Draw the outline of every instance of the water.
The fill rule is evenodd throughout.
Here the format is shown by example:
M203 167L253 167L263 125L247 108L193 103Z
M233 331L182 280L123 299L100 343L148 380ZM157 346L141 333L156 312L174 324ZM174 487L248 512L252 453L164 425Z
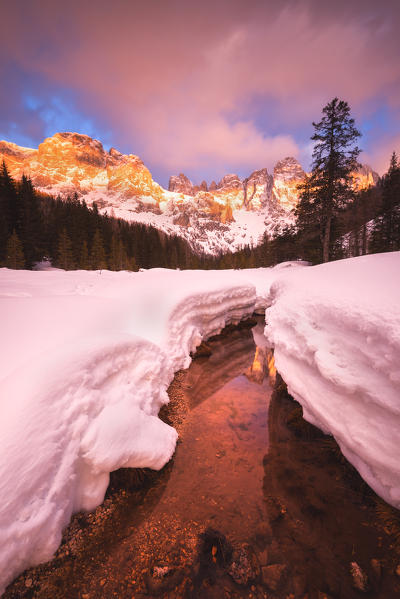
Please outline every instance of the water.
M192 521L201 522L204 527L211 526L236 541L246 541L264 516L265 508L263 489L264 468L263 459L268 447L268 410L272 389L258 358L254 369L255 346L251 329L241 329L212 344L212 355L207 359L196 359L184 374L180 382L189 410L180 431L181 442L176 453L170 479L156 510L159 514L181 520L183 527Z

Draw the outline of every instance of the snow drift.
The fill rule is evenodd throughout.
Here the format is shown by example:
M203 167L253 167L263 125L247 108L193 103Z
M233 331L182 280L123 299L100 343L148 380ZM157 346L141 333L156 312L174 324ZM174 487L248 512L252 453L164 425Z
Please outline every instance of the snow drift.
M349 259L305 269L293 269L272 284L268 301L270 305L266 312L266 336L274 347L276 367L287 384L289 392L302 404L305 418L326 432L334 435L343 453L376 492L395 507L400 508L400 278L400 252Z
M178 433L157 417L161 405L168 401L167 389L176 370L189 366L190 356L202 339L217 333L228 323L235 323L253 313L256 301L256 290L243 272L183 272L158 269L137 273L65 271L35 272L0 269L0 326L2 333L2 359L0 363L0 419L2 431L0 442L1 535L0 584L2 589L20 571L50 558L60 543L62 531L73 513L83 509L92 509L102 502L108 484L110 472L121 467L147 467L159 469L172 457ZM263 269L266 281L271 270Z

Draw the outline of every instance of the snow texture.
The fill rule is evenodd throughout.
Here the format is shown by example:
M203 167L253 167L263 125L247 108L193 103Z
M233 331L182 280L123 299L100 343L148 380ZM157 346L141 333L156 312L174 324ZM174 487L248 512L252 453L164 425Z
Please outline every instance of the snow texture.
M389 503L400 509L400 276L400 252L348 259L306 269L291 269L272 284L267 302L271 305L266 311L266 335L274 350L276 367L287 384L289 392L303 405L304 418L334 436L344 454L370 486Z
M178 433L158 418L159 407L168 402L167 389L176 371L189 366L190 355L203 340L219 332L227 323L235 323L257 311L266 313L268 342L275 347L276 365L292 393L303 405L305 417L336 437L344 453L370 485L389 502L400 507L400 469L398 459L400 420L400 285L399 280L400 252L352 259L306 269L302 263L286 263L271 269L232 271L172 271L161 269L132 273L47 270L43 263L39 272L0 269L0 321L2 356L0 363L0 492L0 592L21 570L51 558L60 543L62 531L75 511L93 509L102 502L111 471L123 467L150 467L158 470L172 457Z

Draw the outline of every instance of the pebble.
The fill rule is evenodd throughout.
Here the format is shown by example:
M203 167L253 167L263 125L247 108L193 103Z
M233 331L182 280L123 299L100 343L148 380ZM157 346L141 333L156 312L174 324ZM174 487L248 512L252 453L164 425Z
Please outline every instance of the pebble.
M25 578L25 587L30 588L32 586L33 582L31 578L27 578L26 580Z
M257 564L256 564L254 552L248 546L244 545L234 552L231 564L228 573L235 582L240 585L246 585L250 580L254 580L259 574L259 569Z
M264 566L268 564L268 553L267 549L264 549L264 550L258 553L258 560L261 566Z
M353 586L354 588L363 592L367 592L369 587L368 578L365 572L361 568L357 562L351 562L350 567L350 571L353 581Z
M373 574L377 582L381 579L382 571L382 567L380 561L377 559L373 558L370 562Z
M283 564L272 564L274 565L264 566L261 568L262 578L263 583L271 590L276 592L286 571L287 567Z

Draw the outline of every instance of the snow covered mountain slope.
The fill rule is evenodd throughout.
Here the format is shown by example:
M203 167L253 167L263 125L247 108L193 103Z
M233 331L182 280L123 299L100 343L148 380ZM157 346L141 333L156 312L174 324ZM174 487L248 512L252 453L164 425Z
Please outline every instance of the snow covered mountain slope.
M186 239L195 250L215 254L221 251L234 250L249 244L257 244L264 233L274 237L285 225L293 222L292 208L296 205L298 198L297 186L302 180L305 173L296 159L289 157L278 162L271 176L266 168L255 171L242 181L236 174L225 175L219 183L212 182L209 187L205 181L196 187L184 174L171 177L168 191L154 181L150 172L139 158L132 154L124 155L113 148L107 153L100 142L85 135L73 133L57 133L52 137L45 139L38 149L23 148L9 142L0 141L0 160L4 160L13 177L20 178L23 173L30 176L35 186L42 191L64 197L76 193L90 205L96 202L100 210L127 220L151 224L169 234L176 234ZM356 186L370 185L374 175L368 166L357 174Z

